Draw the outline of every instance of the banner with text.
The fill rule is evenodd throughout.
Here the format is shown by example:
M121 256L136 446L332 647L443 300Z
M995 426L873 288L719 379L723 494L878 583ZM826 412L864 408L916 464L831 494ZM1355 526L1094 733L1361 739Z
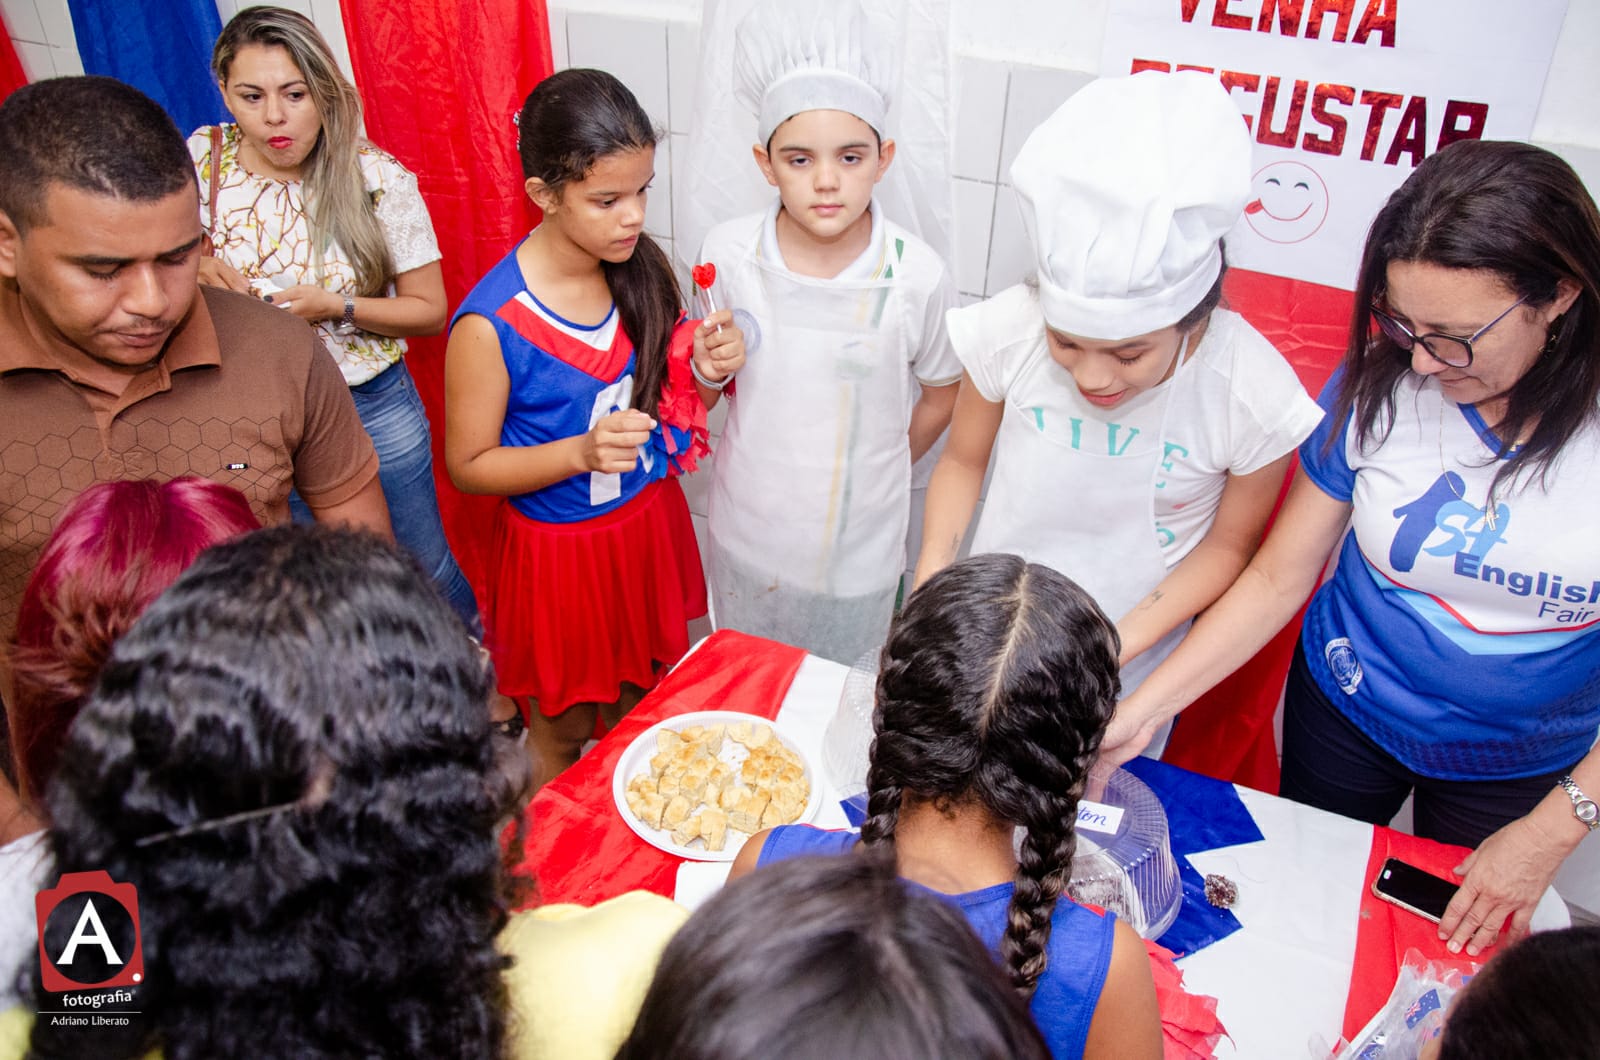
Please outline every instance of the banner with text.
M1244 268L1347 289L1353 287L1366 228L1388 195L1427 156L1457 139L1528 139L1568 0L1311 0L1118 0L1108 15L1101 67L1106 76L1148 70L1198 69L1216 74L1236 101L1255 140L1253 187L1245 217L1227 239L1230 262Z

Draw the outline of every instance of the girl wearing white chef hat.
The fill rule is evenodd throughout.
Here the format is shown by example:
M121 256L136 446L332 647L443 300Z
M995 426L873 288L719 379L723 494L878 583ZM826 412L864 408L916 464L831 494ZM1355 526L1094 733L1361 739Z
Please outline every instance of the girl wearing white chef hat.
M1239 315L1219 307L1225 266L1221 239L1240 217L1249 192L1251 145L1241 116L1216 80L1200 73L1151 73L1096 81L1075 94L1029 136L1010 171L1037 259L1037 281L1013 287L982 303L949 312L948 329L965 373L948 443L929 486L917 583L955 559L975 508L993 450L994 472L971 550L1012 552L1059 570L1083 585L1109 615L1120 616L1124 695L1172 649L1194 616L1224 592L1253 555L1295 446L1309 434L1322 415L1278 352Z

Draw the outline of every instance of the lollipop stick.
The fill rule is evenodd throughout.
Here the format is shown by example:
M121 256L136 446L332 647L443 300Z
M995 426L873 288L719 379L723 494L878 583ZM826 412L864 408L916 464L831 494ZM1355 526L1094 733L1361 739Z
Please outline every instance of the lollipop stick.
M717 312L718 308L713 293L709 287L697 287L704 311L703 316L707 317ZM724 328L719 323L714 329L716 333L720 334Z

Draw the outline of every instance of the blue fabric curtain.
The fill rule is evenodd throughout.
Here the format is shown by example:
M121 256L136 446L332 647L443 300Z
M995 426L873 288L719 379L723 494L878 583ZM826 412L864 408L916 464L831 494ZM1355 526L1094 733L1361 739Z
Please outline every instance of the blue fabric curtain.
M115 77L146 92L166 109L184 135L203 125L228 118L209 68L212 48L222 26L215 0L69 0L69 7L85 72Z

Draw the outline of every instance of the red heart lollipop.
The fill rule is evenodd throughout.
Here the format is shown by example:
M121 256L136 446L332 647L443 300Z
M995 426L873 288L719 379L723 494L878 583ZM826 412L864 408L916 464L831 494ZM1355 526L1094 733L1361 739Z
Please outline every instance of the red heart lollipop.
M709 290L715 282L716 274L715 264L709 262L692 266L691 273L694 284L702 289Z

